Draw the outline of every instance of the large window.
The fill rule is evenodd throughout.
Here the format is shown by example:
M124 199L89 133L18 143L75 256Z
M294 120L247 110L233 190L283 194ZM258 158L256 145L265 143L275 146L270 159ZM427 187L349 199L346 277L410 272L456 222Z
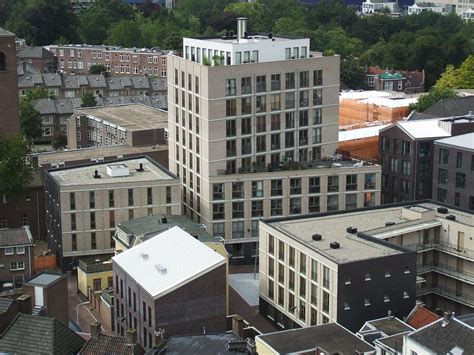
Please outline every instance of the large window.
M279 111L281 108L281 95L279 94L272 94L271 97L271 111Z
M271 216L277 216L282 215L282 200L280 199L272 199L270 204L271 206Z
M402 160L402 167L401 171L403 175L410 175L410 161L406 160Z
M327 189L328 192L338 192L339 190L339 177L337 176L328 176L328 180Z
M226 96L235 96L236 94L236 79L227 79L226 82Z
M266 97L265 95L261 95L256 97L256 113L259 113L266 112Z
M216 220L224 219L225 218L224 207L224 203L216 203L218 204L213 204L213 219Z
M229 99L227 100L226 101L226 115L227 117L232 116L236 116L236 99Z
M448 170L446 169L439 168L438 171L438 183L440 184L444 184L444 185L448 183Z
M346 191L356 191L357 189L357 175L355 174L351 174L353 175L347 175L346 178Z
M224 184L222 183L216 183L214 184L213 185L213 200L223 200L224 198Z
M286 73L285 76L285 89L287 90L296 88L295 87L295 73Z
M241 118L241 133L242 135L251 134L252 132L252 130L251 117Z
M313 73L313 86L319 86L323 85L323 74L322 70L314 70Z
M304 90L299 92L299 107L303 108L304 107L308 107L309 105L309 95L307 90Z
M456 173L455 180L455 187L458 189L464 189L466 184L466 174L462 173Z
M308 197L308 211L309 213L313 213L320 212L320 197L318 196L312 196Z
M298 198L290 198L290 214L300 214L301 212L301 198L297 197Z
M232 198L235 199L240 199L244 198L244 186L243 182L233 182L232 185Z
M314 89L313 92L313 105L316 106L322 105L323 103L322 89Z
M282 180L280 179L276 179L278 180L271 180L271 196L281 196L283 191L282 184Z
M308 87L309 85L309 72L307 71L302 71L298 74L300 74L300 87Z
M327 198L327 210L330 211L335 211L339 209L338 204L338 200L339 196L337 195L328 195Z
M267 91L266 84L266 76L264 75L260 76L257 76L256 79L256 92L258 93L262 92L266 92Z
M241 80L241 91L242 95L249 94L253 93L252 92L252 78L250 77L243 77Z
M280 74L272 74L271 77L271 91L279 91L281 88L281 83Z
M252 201L252 217L262 217L264 213L263 208L263 200L255 200L257 201Z
M439 164L446 165L448 164L449 158L449 150L443 149L439 149Z
M357 194L346 194L346 209L353 209L357 208Z
M235 218L243 218L244 216L244 202L233 202L232 205L232 217Z
M311 194L312 193L320 193L320 177L310 177L309 180L309 188L308 192Z
M262 197L264 196L263 185L263 181L259 180L261 181L252 181L252 197Z
M245 97L241 99L241 111L242 115L251 114L252 112L252 98L250 97Z

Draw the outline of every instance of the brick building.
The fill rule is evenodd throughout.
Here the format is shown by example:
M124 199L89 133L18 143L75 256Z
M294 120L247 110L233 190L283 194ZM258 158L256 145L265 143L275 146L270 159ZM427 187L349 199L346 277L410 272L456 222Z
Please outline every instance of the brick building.
M75 110L68 122L67 135L68 133L68 147L72 149L84 147L95 147L117 145L124 144L130 146L145 146L166 144L168 132L168 116L166 112L148 106L137 104L103 107L83 108Z
M424 71L395 70L381 69L378 67L372 67L368 66L366 73L366 84L369 89L389 91L403 92L409 94L425 92L425 75Z
M116 321L115 331L117 335L123 336L126 329L132 328L137 330L139 343L146 349L153 347L156 332L162 332L167 337L175 335L194 334L201 333L205 327L207 333L226 331L226 261L223 257L178 227L174 227L138 245L119 254L113 258L113 272L114 276Z
M12 33L0 28L0 114L0 132L2 135L9 136L20 134L19 100L17 93L17 75L16 52L15 34Z
M24 69L27 66L23 64L28 64L37 69L38 73L54 73L57 69L57 61L53 54L49 51L41 46L33 47L26 46L22 48L17 51L17 55L18 65Z
M51 45L47 47L54 55L57 59L58 65L58 69L68 74L89 74L90 66L96 64L101 64L105 66L108 73L113 76L118 75L130 75L134 76L145 75L150 75L163 77L167 77L167 52L153 48L127 48L102 45L72 44L66 45Z
M9 284L9 286L20 285L30 278L34 275L33 254L33 239L28 225L21 228L10 228L0 229L0 281L2 284L2 288Z

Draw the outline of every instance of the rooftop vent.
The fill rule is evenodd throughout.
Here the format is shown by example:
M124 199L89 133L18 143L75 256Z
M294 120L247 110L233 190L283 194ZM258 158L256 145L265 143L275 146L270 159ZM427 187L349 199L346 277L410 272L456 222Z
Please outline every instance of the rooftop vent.
M161 222L162 224L166 224L167 222L167 216L162 216L161 218Z
M445 217L447 218L446 219L454 221L456 220L456 216L454 215L449 215Z
M130 174L128 166L124 164L110 164L112 165L107 165L107 174L112 177L118 177L129 176Z
M392 221L389 221L385 223L385 226L391 226L396 224L396 223Z
M348 227L347 229L347 233L354 234L358 233L357 232L357 228L352 227Z
M140 163L139 166L140 167L135 170L138 172L143 172L144 171L143 164L144 163Z
M196 239L198 240L199 238L198 234L194 233L191 235Z
M332 249L336 249L340 248L340 243L336 242L332 242L331 241L330 246Z
M167 273L167 270L165 266L160 264L156 264L155 267L157 271L158 272L162 275Z
M141 252L143 253L140 253L141 258L144 260L148 260L149 255L147 253Z
M237 17L237 35L238 39L246 38L248 37L247 30L247 18L243 17L239 17L238 19Z
M447 214L448 212L448 208L444 207L438 207L437 210L438 213L443 214Z
M102 177L101 176L98 172L98 170L95 170L93 177L93 178L97 179Z
M322 235L320 234L313 234L312 236L312 240L315 241L321 241L322 239Z

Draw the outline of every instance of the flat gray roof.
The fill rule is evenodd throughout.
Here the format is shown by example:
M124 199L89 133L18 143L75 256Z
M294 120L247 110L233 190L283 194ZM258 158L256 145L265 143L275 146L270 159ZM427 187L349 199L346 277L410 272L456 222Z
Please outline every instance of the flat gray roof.
M117 161L113 161L96 164L92 164L79 167L67 168L49 171L49 173L56 181L60 186L91 185L98 185L105 184L137 182L137 181L146 182L146 181L155 182L159 180L171 180L175 178L169 171L150 160L144 157L135 158ZM110 176L107 172L109 166L115 166L122 165L129 169L129 174L122 176ZM101 177L99 178L93 178L96 170ZM139 168L142 163L143 171L139 172L135 169Z
M453 147L473 151L474 149L474 133L467 133L469 134L465 134L451 137L437 140L436 139L435 144L452 146Z
M168 116L167 112L148 106L139 104L124 104L126 105L109 106L75 109L73 114L81 114L109 122L130 131L144 130L149 129L164 128L168 128Z
M473 226L474 219L473 214L449 208L447 214L437 213L437 208L443 206L430 202L415 203L411 204L403 204L383 206L352 211L340 211L299 218L295 217L289 217L272 220L262 220L268 225L300 242L306 246L338 263L344 263L403 253L399 246L392 247L381 242L369 240L347 232L348 227L357 228L358 233L362 232L367 235L373 236L378 239L382 239L399 234L403 229L408 232L441 225L447 215L452 214L456 216L456 221ZM409 212L424 213L434 213L431 219L406 218L403 214L403 210ZM312 240L313 234L322 234L322 241L316 241ZM330 242L338 242L340 246L337 250L330 247ZM395 224L387 226L387 221Z
M40 286L47 286L54 283L65 276L65 275L46 273L42 273L27 282L27 284L32 284Z

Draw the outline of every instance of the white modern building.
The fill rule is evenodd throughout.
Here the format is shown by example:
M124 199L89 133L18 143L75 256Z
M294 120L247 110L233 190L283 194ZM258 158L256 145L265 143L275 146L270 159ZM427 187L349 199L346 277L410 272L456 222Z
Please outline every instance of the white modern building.
M381 12L385 9L389 9L390 13L394 13L397 8L397 4L398 3L387 0L367 0L362 3L362 14L366 15Z
M309 50L309 39L296 39L273 35L252 34L246 31L246 19L240 19L237 35L229 32L228 36L201 39L183 38L183 57L172 55L168 58L168 71L169 167L181 180L184 213L197 222L205 225L211 235L225 237L229 252L241 256L242 250L250 260L257 255L258 220L262 217L275 217L378 204L380 200L380 167L358 161L341 161L335 154L338 143L339 56L326 56ZM346 194L351 191L349 205L346 204ZM345 190L346 182L351 186Z
M431 2L420 2L412 5L408 7L408 13L409 15L422 13L422 12L426 12L430 11L442 14L446 14L448 13L445 6L440 4L436 4Z

